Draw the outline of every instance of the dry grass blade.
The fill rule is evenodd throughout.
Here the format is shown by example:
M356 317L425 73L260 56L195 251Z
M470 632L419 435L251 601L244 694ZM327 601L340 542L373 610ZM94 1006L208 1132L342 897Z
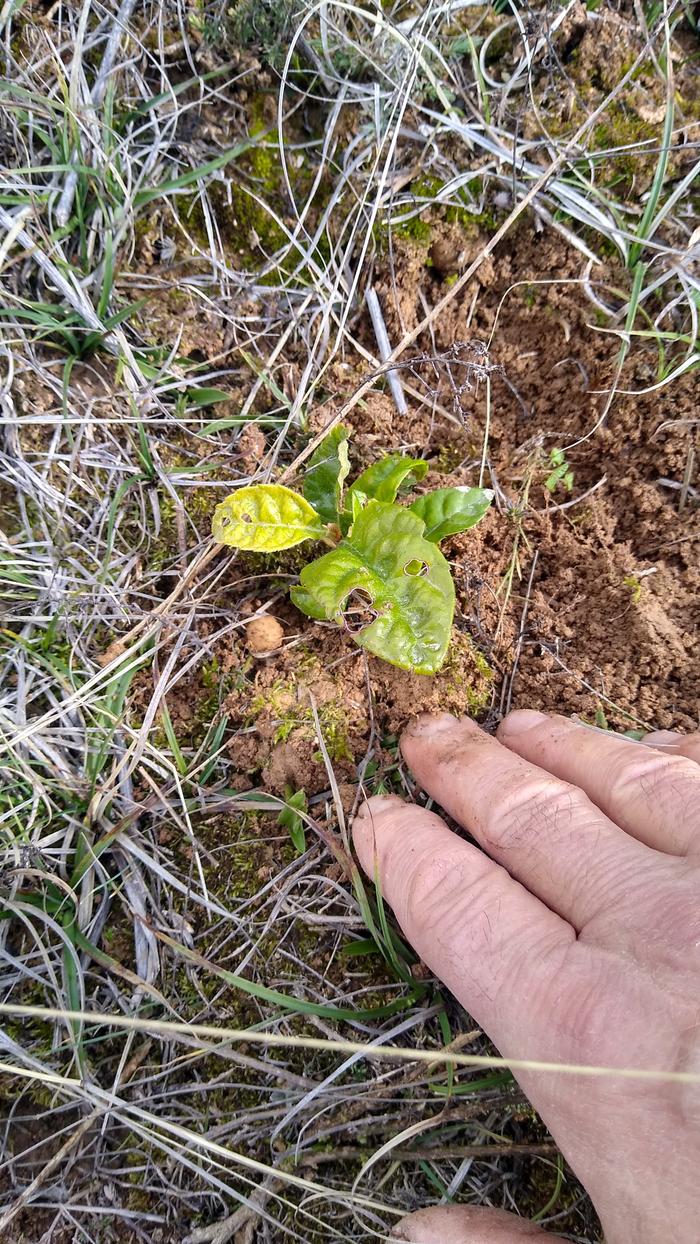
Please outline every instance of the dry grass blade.
M538 667L625 726L649 715L608 683L609 656L576 663L576 592L555 581L547 524L565 541L613 529L609 500L628 472L594 455L621 403L659 402L639 538L660 495L669 510L638 558L640 591L668 590L675 551L687 566L698 493L695 407L687 403L698 365L698 231L687 207L699 168L691 15L679 0L629 13L610 3L491 7L464 0L364 6L351 0L208 0L196 5L115 0L30 6L10 0L0 7L0 598L0 969L3 1066L0 1228L34 1239L207 1244L382 1240L401 1213L436 1199L519 1206L529 1217L564 1194L506 1065L466 1020L415 957L352 859L349 819L368 790L415 795L398 749L398 730L423 690L393 682L326 625L309 626L287 600L299 564L223 551L211 539L211 511L226 494L253 482L299 479L326 430L350 416L363 467L386 449L426 458L442 483L491 486L499 535L447 549L460 585L453 654L435 693L458 711L464 698L490 722ZM631 547L631 516L608 559L617 614L630 603L618 549ZM573 1239L591 1235L591 1210L571 1188L565 1226ZM539 1066L543 1073L640 1076L628 1069ZM566 620L567 638L541 630L551 597ZM256 651L251 623L272 618L276 645ZM572 456L551 493L546 486L551 448ZM591 43L613 49L596 77L587 72Z

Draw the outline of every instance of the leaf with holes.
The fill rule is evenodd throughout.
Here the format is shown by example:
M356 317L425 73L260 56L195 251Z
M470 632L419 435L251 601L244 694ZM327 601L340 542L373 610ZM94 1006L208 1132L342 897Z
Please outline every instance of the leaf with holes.
M326 524L337 523L341 502L343 484L349 473L350 467L348 451L348 430L339 425L330 432L310 459L304 480L303 489L304 496L320 516Z
M454 587L448 565L437 546L424 538L424 520L401 506L370 500L358 515L349 534L331 551L302 570L299 588L292 588L293 603L312 617L329 619L346 626L356 642L370 652L402 668L433 675L443 663L449 641L455 601Z
M418 498L410 504L410 511L425 521L425 538L436 544L451 535L462 532L478 523L485 514L493 498L493 491L486 489L453 487L439 489Z
M215 508L212 526L213 538L220 543L245 550L271 552L287 549L309 539L322 539L326 533L321 518L303 497L282 485L253 485L234 492Z

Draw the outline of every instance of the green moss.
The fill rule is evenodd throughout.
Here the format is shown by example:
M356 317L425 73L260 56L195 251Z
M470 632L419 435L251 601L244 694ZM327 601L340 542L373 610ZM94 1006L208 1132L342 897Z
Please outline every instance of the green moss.
M179 555L178 531L175 500L170 492L163 491L159 495L160 529L157 536L151 536L146 550L149 570L161 570ZM182 488L180 496L187 520L186 527L193 528L201 537L209 534L211 519L215 506L221 498L220 490L208 487ZM182 462L178 464L184 469L191 466L191 459L183 456ZM164 464L172 468L175 464L171 461Z
M441 474L451 474L462 461L464 456L463 451L455 446L448 445L446 446L441 446L435 460L431 462L431 469Z
M700 119L700 92L685 94L680 91L676 91L675 101L677 106L685 118L696 120Z
M623 584L630 594L631 603L636 606L640 600L642 592L642 584L637 576L630 574L623 577Z
M336 761L346 760L351 762L353 757L348 738L348 726L346 714L340 705L328 704L320 710L319 717L322 734L331 760ZM322 761L321 751L315 754L315 759Z
M418 200L428 199L431 212L437 213L439 218L451 224L461 225L468 237L475 237L481 232L492 233L498 228L504 214L488 208L479 211L475 211L475 204L484 197L484 184L481 178L475 177L452 193L452 202L444 203L436 201L447 183L443 180L433 177L421 176L411 183L411 190Z
M216 182L210 186L209 193L224 240L246 263L254 267L264 261L264 252L268 255L282 248L287 242L286 235L270 214L254 198L255 193L264 200L263 188L252 185L248 188L244 182L231 179L225 184Z
M463 703L471 715L477 716L490 704L495 676L492 668L486 658L475 645L471 637L462 632L457 632L453 637L446 662L439 676L444 681L446 695L451 696Z
M276 139L272 127L264 118L264 95L254 98L250 111L249 138L260 138L239 159L223 180L210 180L207 187L209 202L214 212L225 248L247 267L254 269L265 261L266 256L274 253L287 245L287 235L268 210L257 201L255 196L269 205L273 213L280 217L285 214L287 197ZM210 246L205 215L199 194L180 195L173 203L184 228L202 248L208 251Z
M269 857L269 851L261 832L265 821L257 811L232 815L222 815L199 821L195 827L196 838L210 855L210 859L203 858L204 875L211 892L221 904L235 900L244 901L254 896L260 888L260 869ZM211 990L222 985L219 978L209 977L214 983ZM201 995L197 1001L201 1008Z
M388 220L377 223L374 228L375 238L380 251L386 249L389 232L394 239L405 239L427 249L433 240L434 226L437 222L458 225L467 238L475 238L481 233L493 234L503 219L503 214L489 208L478 211L474 210L476 202L483 197L483 183L478 177L452 193L452 202L439 202L437 198L447 184L438 178L422 176L412 181L411 188L417 206L426 200L421 212L409 220L397 223Z
M379 254L383 255L388 252L390 239L394 241L407 241L415 244L426 251L426 255L432 239L432 230L430 225L418 215L404 222L396 223L389 219L377 220L373 227L373 236Z
M431 177L426 175L422 175L411 181L411 193L418 199L427 199L431 200L436 198L446 183L437 177Z
M253 101L251 108L251 122L249 128L250 138L261 137L260 144L252 147L246 154L250 172L260 184L263 190L274 191L278 188L281 176L281 168L278 152L278 144L273 132L268 132L272 128L265 118L265 96L259 94Z
M606 112L604 119L595 126L591 137L593 149L612 152L597 161L601 184L629 197L634 191L635 183L642 173L645 179L653 173L657 157L652 153L646 155L643 149L633 149L633 145L650 140L658 142L657 126L643 120L634 112L621 103L613 103ZM620 148L632 148L628 150L616 150Z
M236 163L230 175L223 180L210 182L208 193L225 246L245 268L253 271L266 265L270 257L281 252L284 256L279 269L260 273L260 284L278 286L281 276L303 289L316 281L315 262L325 270L331 253L330 243L325 234L319 238L315 253L302 259L302 255L290 242L288 232L279 222L285 222L290 228L288 188L280 157L276 127L267 107L268 96L260 92L250 103L248 136L255 141ZM292 181L293 192L298 202L306 199L313 183L314 171L305 161L300 167L287 166L287 175ZM315 213L325 205L332 190L331 176L317 184L306 224L312 224ZM202 219L198 226L206 234L200 205L192 211Z
M249 707L249 724L254 724L263 713L274 720L273 740L275 744L287 741L292 734L300 730L310 739L316 736L315 723L310 703L302 698L305 686L312 687L321 672L317 659L311 655L300 662L291 678L280 678L253 697ZM342 702L339 697L337 701L330 700L317 704L318 718L322 736L330 758L335 762L353 759L349 741L349 722ZM320 761L322 757L320 752L313 757Z
M221 672L220 663L215 655L210 660L204 663L201 668L201 679L203 687L209 690L213 690L218 689L221 681Z
M396 235L410 240L415 242L419 245L426 246L430 244L432 237L432 230L430 225L419 216L416 216L404 223L392 226L392 232Z

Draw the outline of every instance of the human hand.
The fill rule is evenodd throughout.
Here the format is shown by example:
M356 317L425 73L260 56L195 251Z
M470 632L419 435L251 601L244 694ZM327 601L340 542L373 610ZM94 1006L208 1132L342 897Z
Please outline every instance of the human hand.
M433 813L393 797L369 799L354 822L353 835L360 862L371 878L377 868L382 891L412 946L495 1042L504 1058L700 1074L700 736L650 735L642 744L587 728L561 717L521 711L509 714L493 739L470 721L445 715L419 718L402 736L402 752L420 785L479 842L483 851L459 838ZM517 1071L518 1080L593 1199L609 1244L697 1244L700 1239L700 1083ZM530 1223L499 1211L452 1206L419 1211L400 1222L395 1237L420 1244L514 1244L521 1240L553 1240Z

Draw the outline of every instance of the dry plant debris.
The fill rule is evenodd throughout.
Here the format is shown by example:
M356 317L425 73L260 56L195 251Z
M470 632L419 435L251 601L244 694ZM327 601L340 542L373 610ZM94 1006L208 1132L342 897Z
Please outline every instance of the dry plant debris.
M361 886L348 849L348 818L367 789L416 795L396 745L403 723L417 708L469 710L489 728L511 703L575 713L613 728L698 728L698 640L698 156L700 107L697 11L682 0L480 4L456 0L364 6L331 0L25 1L0 8L0 283L0 546L2 677L0 688L0 981L2 992L0 1215L19 1244L180 1244L185 1239L368 1241L384 1237L402 1212L446 1198L516 1208L581 1242L598 1239L591 1208L505 1070L472 1073L410 1059L469 1033L465 1050L489 1051L486 1040L413 958L371 887ZM209 540L215 506L237 488L301 483L317 444L337 425L350 428L360 470L390 452L428 463L421 489L488 487L495 499L482 524L442 545L456 588L449 657L434 678L390 667L355 646L351 634L306 618L290 601L303 556L220 549ZM401 1062L345 1050L345 1040L400 1046ZM265 1035L268 1044L218 1039L221 1027ZM412 1141L392 1147L409 1122L422 1124ZM127 1024L135 1017L148 1021L148 1042Z

